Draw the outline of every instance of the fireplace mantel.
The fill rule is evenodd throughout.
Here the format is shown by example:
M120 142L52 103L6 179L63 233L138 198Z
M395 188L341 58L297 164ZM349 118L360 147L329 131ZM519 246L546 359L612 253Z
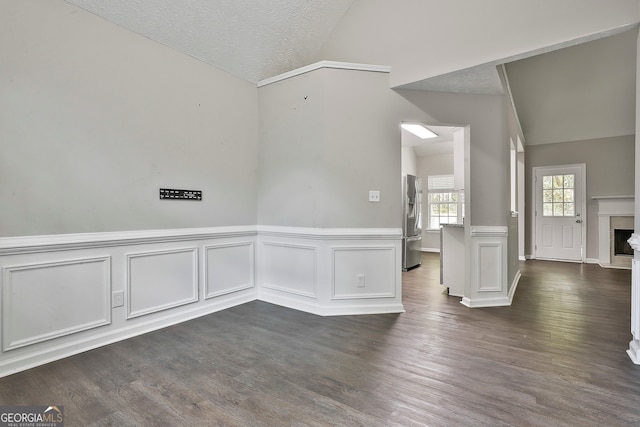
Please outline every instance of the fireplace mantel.
M612 267L611 262L611 237L610 233L611 225L611 217L616 217L620 216L633 217L635 212L634 203L635 205L635 197L628 195L620 195L618 196L593 196L592 199L597 201L598 205L598 209L599 225L598 229L599 243L599 264L604 267Z
M633 196L625 195L623 196L593 196L592 199L598 201L598 215L619 216L634 216L634 203L635 197Z

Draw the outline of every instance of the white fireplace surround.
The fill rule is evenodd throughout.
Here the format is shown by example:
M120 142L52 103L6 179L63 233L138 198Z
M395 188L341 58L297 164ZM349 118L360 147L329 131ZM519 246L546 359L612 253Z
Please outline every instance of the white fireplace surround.
M619 216L634 216L634 196L626 195L620 196L595 196L591 197L598 202L598 213L599 221L598 232L599 240L598 251L599 255L598 262L602 267L615 267L611 265L610 240L611 218Z

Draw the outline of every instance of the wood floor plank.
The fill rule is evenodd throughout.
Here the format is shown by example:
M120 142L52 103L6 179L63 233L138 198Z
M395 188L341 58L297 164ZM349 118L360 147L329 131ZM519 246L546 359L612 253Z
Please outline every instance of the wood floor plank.
M640 426L640 368L631 362L625 352L630 338L630 272L591 265L532 261L521 262L522 277L511 307L468 309L439 285L439 255L424 254L422 267L403 274L403 314L321 317L261 302L253 302L0 379L0 405L37 405L53 403L64 405L67 426L169 426L174 425L273 426Z

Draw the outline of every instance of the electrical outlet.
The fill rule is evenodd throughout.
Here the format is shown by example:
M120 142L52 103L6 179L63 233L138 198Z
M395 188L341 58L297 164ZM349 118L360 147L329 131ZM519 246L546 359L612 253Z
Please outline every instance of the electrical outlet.
M116 291L112 293L112 308L120 307L124 305L124 291Z
M372 202L380 202L380 191L378 190L370 190L369 193L369 201Z
M359 274L356 276L357 280L357 287L365 287L365 275L363 274Z

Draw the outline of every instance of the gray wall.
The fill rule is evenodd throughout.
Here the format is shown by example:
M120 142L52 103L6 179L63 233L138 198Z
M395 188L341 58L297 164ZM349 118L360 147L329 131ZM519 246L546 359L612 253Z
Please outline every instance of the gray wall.
M449 154L443 154L424 156L418 158L418 174L423 180L423 201L422 205L423 219L422 247L426 249L440 249L440 231L426 231L428 219L428 202L427 198L428 186L427 180L429 175L450 175L454 173L454 162L453 153Z
M413 147L402 147L401 156L401 161L402 171L401 169L402 176L410 175L414 175L418 176L418 171L417 173L418 165L417 167L418 158Z
M324 149L323 143L324 139L323 106L324 100L322 76L318 73L306 73L304 75L259 88L260 134L258 192L258 223L263 225L302 226L313 227L322 226L324 215L321 211L324 187L323 177Z
M517 153L518 145L518 140L523 141L524 137L517 117L509 97L504 96L504 107L507 113L507 122L509 137L508 145L509 157L509 161L508 168L509 172L507 180L509 184L509 206L515 211L520 211L516 217L510 216L508 223L508 285L510 289L513 284L515 279L520 270L519 260L521 241L524 241L524 234L522 231L526 215L522 201L523 194L521 194L524 183L522 180L524 165L523 161L518 162L518 158L524 157L524 153L516 154L516 165L511 165L511 151L513 147ZM507 88L506 79L500 68L498 68L499 74L504 87ZM512 200L511 186L515 184L515 200ZM512 175L517 179L512 183ZM511 170L512 166L515 167L515 172Z
M635 116L635 146L640 147L640 32L638 35L636 46L636 88L635 95L636 93ZM635 189L638 194L635 194L635 212L634 225L635 223L634 232L636 234L640 232L640 167L635 172L635 183L636 185ZM635 153L635 165L640 165L640 149L637 149ZM640 260L640 251L634 251L634 259Z
M257 89L253 85L94 16L64 2L5 2L0 7L0 189L1 210L0 236L7 236L252 224L256 223L257 117ZM203 190L203 202L159 201L159 187Z
M388 75L384 73L327 69L318 70L259 88L261 127L258 211L258 223L266 225L317 227L401 227L401 168L400 123L407 108L414 116L416 109L388 88ZM368 201L368 190L380 190L382 200L376 204Z
M470 171L464 175L467 182L467 213L472 225L506 225L509 212L509 155L503 97L490 95L467 95L408 90L394 91L389 89L387 73L340 70L324 68L259 88L260 132L260 168L258 180L258 223L268 225L318 227L401 227L401 175L400 122L415 120L429 123L470 124L471 145L465 162ZM381 203L368 203L368 190L381 190Z
M325 69L260 88L132 33L63 2L3 2L0 17L0 142L0 196L3 201L0 236L29 235L254 224L326 227L401 227L400 121L413 120L435 123L471 124L470 177L471 224L505 225L508 204L506 183L508 152L503 146L506 139L501 97L389 90L388 74ZM159 201L159 187L203 190L203 202ZM368 203L368 190L381 190L381 203Z
M506 64L510 86L522 125L527 129L527 145L534 145L600 138L633 134L635 127L635 104L636 46L638 31L637 27L612 36L530 57Z
M408 90L397 90L401 95L424 111L428 113L430 118L427 122L463 125L470 125L470 145L465 160L465 215L465 223L469 219L471 225L496 226L504 226L508 225L509 207L509 154L505 105L503 96L459 94Z
M635 194L634 183L635 136L627 136L606 138L590 140L531 146L526 148L526 188L526 199L531 205L532 199L532 191L531 184L533 167L585 163L587 178L586 192L587 198L587 234L586 257L598 259L598 226L597 203L591 196L602 196L631 195ZM528 256L533 254L532 221L531 215L527 215L526 228L526 247Z
M405 104L393 91L389 90L388 74L327 69L324 89L327 96L325 106L325 135L326 139L325 152L328 189L325 210L327 226L334 227L394 227L402 225L401 188L401 141L398 112L398 102ZM369 203L368 190L381 190L381 203Z

